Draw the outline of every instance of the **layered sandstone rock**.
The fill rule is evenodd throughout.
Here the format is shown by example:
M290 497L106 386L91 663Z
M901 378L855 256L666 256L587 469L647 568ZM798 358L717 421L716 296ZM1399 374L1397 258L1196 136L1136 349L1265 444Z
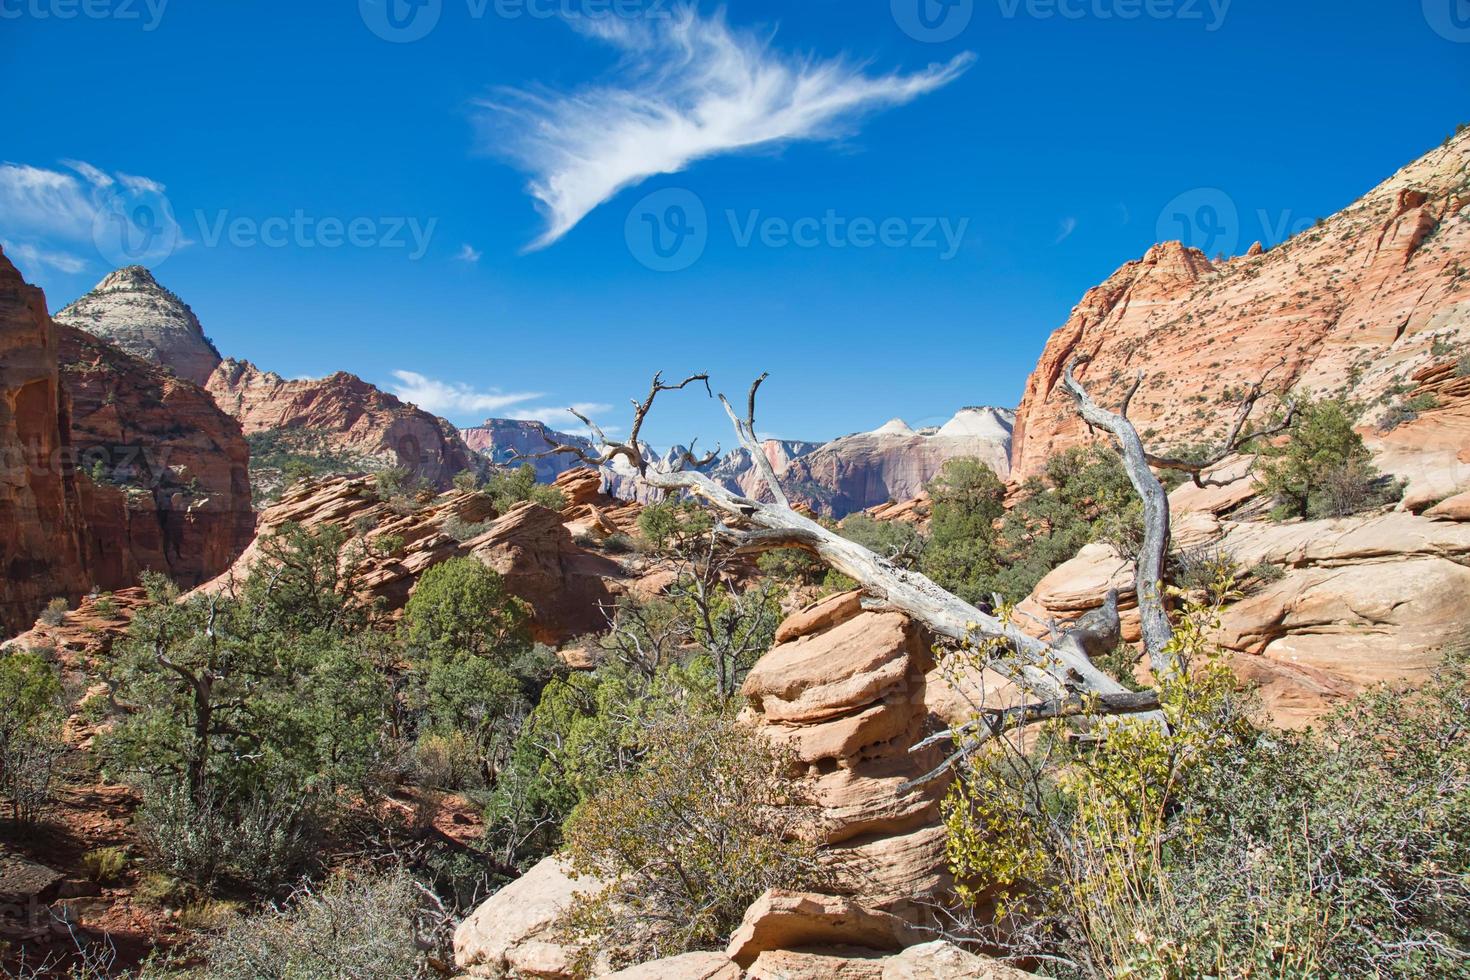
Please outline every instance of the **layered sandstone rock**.
M142 266L130 266L109 273L94 289L54 315L56 322L79 328L146 362L166 368L180 378L203 385L220 361L220 354L204 334L199 321L190 308L177 296L157 283L150 271Z
M1018 480L1039 473L1048 456L1090 438L1070 399L1058 386L1063 366L1079 354L1092 358L1077 374L1101 404L1116 404L1139 367L1151 374L1130 405L1130 415L1153 446L1192 444L1224 432L1243 387L1270 373L1267 389L1341 393L1369 403L1390 403L1417 371L1441 359L1436 350L1470 350L1470 198L1463 185L1470 158L1470 132L1410 164L1342 212L1276 248L1218 264L1174 241L1157 245L1087 293L1048 342L1027 384L1016 422L1011 465ZM1466 489L1465 419L1457 412L1452 419L1432 413L1390 438L1378 461L1384 470L1411 476L1411 506ZM1431 464L1434 477L1419 471L1431 446L1456 465Z
M26 629L52 597L78 598L91 584L83 553L84 529L80 492L74 471L67 408L60 386L57 331L46 313L45 298L39 289L26 283L18 271L0 251L0 631L6 634Z
M247 436L269 434L277 449L327 460L337 472L363 472L398 466L437 489L448 489L455 474L466 470L483 471L483 464L449 423L399 399L344 371L319 379L286 379L273 372L262 372L248 361L229 359L219 363L205 384L219 406L239 420Z
M929 645L917 625L897 612L864 612L853 593L829 598L787 620L778 633L779 642L752 669L741 692L748 705L741 718L796 757L823 811L823 856L866 905L918 919L923 902L941 895L949 883L943 864L943 829L937 823L938 800L946 785L941 781L901 793L900 786L939 761L932 752L910 752L930 725L925 673L933 666Z
M54 652L59 662L70 670L83 668L105 656L117 639L125 635L134 616L148 601L145 589L132 587L105 594L99 593L83 597L77 607L62 614L59 621L38 620L31 629L0 646L0 650L19 649Z
M405 510L380 498L372 478L340 477L302 481L284 491L279 500L260 515L258 535L232 568L203 587L207 591L223 590L244 579L261 556L261 543L288 522L309 528L334 525L374 546L364 558L361 580L365 599L380 600L387 611L396 611L405 605L419 576L428 568L451 557L472 556L503 575L508 592L528 601L533 615L532 634L539 641L555 644L603 626L602 607L623 590L624 569L610 559L577 547L558 513L531 503L521 503L498 516L489 498L477 492L453 490Z
M220 410L204 390L79 329L58 324L62 387L71 405L71 446L85 479L81 481L83 512L88 531L84 546L88 568L96 584L106 588L136 582L143 571L161 571L187 589L226 570L253 538L254 524L248 468L248 450L238 423Z
M1375 682L1419 682L1470 629L1470 525L1393 510L1342 518L1276 523L1261 518L1235 518L1253 497L1252 480L1239 460L1225 466L1224 486L1202 490L1186 484L1170 494L1177 546L1215 552L1234 561L1242 570L1275 569L1273 574L1255 573L1246 580L1248 595L1226 608L1216 638L1233 655L1232 666L1241 679L1257 688L1274 724L1299 728ZM1139 634L1131 566L1106 545L1092 544L1047 575L1018 607L1019 625L1036 633L1052 621L1066 621L1100 605L1108 588L1119 589L1125 640L1136 641Z
M553 485L563 496L562 518L571 534L605 538L615 534L631 535L636 532L638 517L642 510L640 504L620 500L602 491L603 473L595 468L584 466L565 471L557 477Z

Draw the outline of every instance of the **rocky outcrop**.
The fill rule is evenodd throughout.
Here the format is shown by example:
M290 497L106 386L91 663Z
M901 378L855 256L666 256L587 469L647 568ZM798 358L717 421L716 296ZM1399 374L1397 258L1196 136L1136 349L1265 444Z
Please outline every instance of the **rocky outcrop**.
M949 459L963 456L976 457L1005 478L1009 472L1013 413L1003 408L965 408L939 428L914 430L898 418L871 432L842 437L797 458L778 474L789 494L824 514L840 517L854 511L916 497Z
M503 575L508 592L526 600L533 612L532 633L538 641L555 644L603 626L602 607L623 590L623 568L606 557L577 547L558 513L531 503L520 503L498 516L487 495L457 489L409 506L382 501L372 478L338 477L302 481L284 491L278 501L261 513L257 537L230 569L202 588L216 592L244 579L261 556L261 543L287 523L313 528L332 524L373 546L363 560L361 584L364 599L381 602L385 611L394 612L404 607L419 576L428 568L451 557L472 556Z
M455 474L466 470L483 471L483 464L450 424L344 371L319 379L286 379L273 372L262 372L248 361L230 359L220 362L205 384L220 407L237 419L248 436L270 435L270 440L257 440L262 447L269 441L272 451L310 456L324 462L334 472L364 472L399 466L412 477L438 489L448 489Z
M1204 490L1185 484L1170 494L1176 546L1227 557L1243 571L1247 596L1226 608L1216 638L1232 656L1232 665L1241 680L1257 689L1273 724L1300 728L1369 685L1383 681L1418 683L1470 629L1470 525L1393 510L1342 518L1278 523L1253 517L1254 485L1243 461L1228 461L1216 475L1225 485ZM1119 589L1124 639L1136 642L1139 635L1132 567L1106 545L1093 543L1047 575L1017 608L1020 626L1035 631L1050 621L1064 622L1100 605L1108 588Z
M238 423L219 410L206 391L79 329L58 324L62 388L69 402L72 450L85 479L80 482L83 514L88 531L83 547L93 582L107 589L136 582L142 571L161 571L187 589L226 570L253 538L254 524L248 468L248 450Z
M573 537L582 535L604 539L615 534L631 535L636 532L638 518L642 511L640 504L620 500L602 491L603 475L597 468L585 466L565 471L552 484L563 496L562 518Z
M48 616L36 622L32 628L0 646L0 650L19 649L46 651L54 651L58 661L67 668L83 668L103 657L110 651L114 642L125 634L136 612L149 602L145 590L137 586L112 592L89 595L82 598L76 609L67 611L57 619Z
M1441 359L1436 350L1470 351L1470 201L1464 183L1470 152L1469 131L1410 164L1348 208L1272 250L1217 263L1175 241L1157 245L1087 293L1049 340L1026 387L1018 413L1011 459L1015 479L1037 475L1050 455L1088 440L1088 433L1059 382L1063 366L1079 354L1092 358L1077 374L1100 404L1115 405L1139 367L1151 374L1130 405L1130 415L1155 447L1198 443L1225 431L1240 391L1270 371L1269 389L1339 393L1377 405L1391 402L1417 371ZM1418 432L1407 426L1389 442L1407 447L1437 443L1459 466L1435 466L1435 480L1420 493L1411 483L1411 495L1426 500L1467 489L1464 417L1436 418L1430 412ZM1380 451L1380 468L1399 473L1399 457Z
M220 361L220 354L204 334L199 321L187 304L156 281L149 270L141 266L129 266L110 273L91 291L53 315L57 322L79 328L146 362L165 368L180 378L203 385Z
M770 888L747 909L742 921L730 938L725 954L740 967L749 969L759 956L766 952L816 947L859 947L870 950L895 951L920 943L923 932L899 917L868 908L850 898Z
M929 726L925 673L933 666L929 645L918 626L898 612L863 612L854 592L829 598L789 618L778 631L778 643L757 662L741 690L747 706L740 717L796 758L823 812L823 857L859 900L878 909L919 919L922 905L947 889L943 830L937 821L938 801L946 786L943 781L900 793L899 786L939 761L931 753L910 751Z
M594 894L602 887L596 879L572 878L566 865L558 857L547 857L485 901L455 929L453 941L455 966L478 976L494 977L507 975L559 978L572 976L573 949L556 941L556 922L578 896Z
M1470 492L1470 377L1456 360L1434 362L1412 374L1413 388L1399 397L1413 404L1430 406L1415 411L1414 416L1386 431L1370 424L1364 427L1365 442L1381 470L1405 482L1402 506L1413 511L1422 511L1443 500Z
M623 568L607 557L577 546L559 513L532 503L519 503L492 523L485 532L463 543L468 553L503 576L508 591L526 600L533 610L532 631L538 641L553 644L606 627L605 611L623 589Z
M85 532L78 481L74 471L67 404L61 392L58 331L47 316L44 294L24 281L19 272L0 251L0 632L7 634L28 628L49 599L63 597L76 600L91 584L82 549Z

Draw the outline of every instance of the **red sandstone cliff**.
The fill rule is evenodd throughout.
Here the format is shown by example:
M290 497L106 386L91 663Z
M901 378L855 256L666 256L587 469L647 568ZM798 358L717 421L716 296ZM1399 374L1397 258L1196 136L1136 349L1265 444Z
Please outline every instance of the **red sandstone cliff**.
M344 470L369 470L401 466L438 489L447 489L456 473L484 465L452 425L344 371L319 379L288 380L273 372L262 372L247 360L225 359L208 379L207 387L221 408L238 419L247 435L274 432L291 451L330 455L341 459Z
M1138 368L1152 375L1132 402L1130 414L1155 446L1188 444L1222 432L1234 411L1234 395L1272 368L1269 389L1339 393L1382 405L1446 349L1466 350L1470 335L1470 136L1469 132L1408 165L1347 209L1278 247L1214 264L1198 251L1172 241L1157 245L1085 294L1066 322L1051 336L1027 384L1015 426L1011 462L1017 480L1037 473L1049 455L1087 440L1086 431L1058 382L1065 362L1081 353L1093 359L1077 373L1101 402L1114 405ZM1416 488L1413 473L1405 472L1411 483L1406 503L1415 509L1456 489L1451 485ZM1462 465L1458 489L1470 484L1470 466Z
M83 532L80 496L72 467L69 427L60 388L57 335L40 289L26 284L20 274L0 250L0 478L0 631L9 633L28 628L47 601L56 596L77 597L90 585L82 555Z

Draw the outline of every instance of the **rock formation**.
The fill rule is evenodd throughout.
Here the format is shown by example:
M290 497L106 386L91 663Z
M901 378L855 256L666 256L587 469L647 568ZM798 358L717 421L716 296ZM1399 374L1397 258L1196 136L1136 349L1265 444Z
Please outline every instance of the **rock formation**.
M0 632L9 633L27 628L52 597L78 598L92 583L83 557L84 528L80 492L74 471L67 403L61 393L57 330L47 315L42 290L25 283L18 271L0 251L0 474Z
M311 456L329 463L329 469L338 472L363 472L398 466L437 489L448 489L455 473L484 469L479 457L467 447L456 429L447 422L393 396L351 374L340 371L325 378L288 380L273 372L262 372L248 361L228 359L220 363L207 380L207 387L220 407L239 420L247 436L270 435L273 451Z
M59 324L62 387L71 407L71 441L78 467L86 477L80 482L86 527L85 558L94 582L105 589L131 584L146 570L161 571L187 589L227 569L253 537L254 524L248 468L248 450L238 423L222 412L204 390L83 331Z
M1132 401L1130 415L1155 446L1186 445L1220 433L1229 423L1238 393L1271 370L1267 389L1339 393L1379 406L1391 403L1416 371L1441 358L1437 350L1470 351L1470 196L1465 177L1470 161L1470 131L1406 166L1353 205L1278 247L1218 263L1174 241L1157 245L1089 291L1047 343L1018 410L1011 461L1017 480L1038 473L1048 456L1089 438L1059 380L1064 363L1079 353L1092 358L1077 374L1099 404L1116 404L1139 367L1153 375ZM1442 468L1433 487L1410 495L1417 504L1467 488L1463 413L1448 419L1426 417L1419 430L1404 432L1391 442L1409 445L1443 441L1446 454L1459 457L1459 468ZM1396 458L1388 453L1383 467L1395 473Z
M585 438L553 430L540 421L496 418L488 418L480 425L459 430L461 437L467 446L496 465L505 466L519 465L518 456L540 453L548 448L547 437L562 443L580 446L590 451L593 447ZM582 464L571 456L556 455L530 461L540 482L551 482L561 474Z
M1178 548L1228 557L1244 572L1256 569L1245 582L1248 595L1227 607L1216 638L1232 655L1232 666L1244 682L1256 687L1273 724L1300 728L1369 685L1382 681L1419 681L1470 629L1470 524L1389 510L1325 520L1274 522L1260 519L1260 504L1244 460L1228 460L1215 475L1225 486L1201 490L1187 483L1170 494L1175 543ZM1049 621L1064 622L1100 605L1108 588L1120 589L1125 641L1138 639L1131 565L1105 544L1092 544L1047 575L1018 607L1021 626L1036 630Z
M81 329L149 363L165 367L180 378L203 385L220 361L220 354L204 334L198 319L187 304L156 281L149 270L141 266L129 266L110 273L91 291L55 314L55 320Z
M473 556L505 577L507 590L530 603L533 615L532 632L536 640L554 644L604 626L602 608L622 590L623 569L615 561L576 546L559 513L531 503L520 503L498 516L487 495L455 489L406 510L379 499L374 480L357 476L298 481L260 515L257 538L229 570L202 587L206 591L224 590L243 580L261 556L261 542L289 522L310 528L332 524L374 547L366 558L362 577L363 599L380 600L389 613L404 607L419 576L428 568L451 557ZM392 550L381 547L382 542L392 542Z
M915 919L922 918L924 902L941 896L948 883L943 859L944 835L937 816L943 781L900 793L899 786L939 760L910 750L930 726L926 673L933 667L929 644L918 626L899 612L864 612L856 592L832 596L791 616L777 629L777 644L756 663L741 690L747 706L741 717L777 744L790 750L813 782L814 794L824 813L823 855L863 903Z

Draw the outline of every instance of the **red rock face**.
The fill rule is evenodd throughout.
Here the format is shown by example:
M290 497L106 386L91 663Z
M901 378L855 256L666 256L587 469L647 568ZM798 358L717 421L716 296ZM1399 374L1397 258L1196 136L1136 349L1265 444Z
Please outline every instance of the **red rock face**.
M1239 391L1269 373L1268 391L1310 390L1317 394L1339 393L1370 402L1392 397L1391 391L1438 357L1432 348L1466 350L1470 337L1470 137L1469 133L1413 162L1346 210L1276 248L1213 264L1201 253L1173 241L1157 245L1086 294L1066 322L1051 336L1027 385L1014 430L1011 470L1018 481L1039 472L1048 456L1089 439L1071 402L1058 385L1064 365L1077 354L1092 358L1077 374L1100 403L1116 406L1139 368L1150 375L1131 404L1130 415L1156 446L1190 444L1221 435L1229 424Z
M61 595L75 600L91 585L82 554L83 531L80 495L71 463L70 433L60 386L56 329L47 315L42 291L25 283L19 272L0 251L0 629L8 634L27 628L50 599Z
M76 328L58 325L62 388L71 405L71 438L78 468L88 477L81 481L88 567L97 583L107 589L136 582L142 570L163 572L187 589L226 569L254 537L247 449L239 424L217 408L207 392Z
M340 372L319 380L287 380L272 372L263 372L247 361L228 359L221 363L206 384L219 406L240 421L246 435L274 431L312 440L314 448L342 456L359 470L400 466L439 489L447 489L456 473L481 467L480 458L467 447L454 426L348 373Z

